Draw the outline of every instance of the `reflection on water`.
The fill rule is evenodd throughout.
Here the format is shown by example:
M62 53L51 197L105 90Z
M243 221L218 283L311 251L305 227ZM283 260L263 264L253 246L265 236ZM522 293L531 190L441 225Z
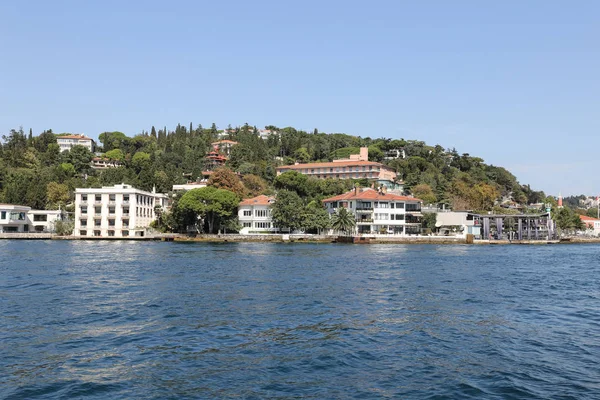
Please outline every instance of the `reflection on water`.
M270 398L501 398L505 399L592 398L600 391L600 347L599 246L479 246L272 244L241 243L221 244L58 241L38 242L0 241L0 371L0 398L8 398Z

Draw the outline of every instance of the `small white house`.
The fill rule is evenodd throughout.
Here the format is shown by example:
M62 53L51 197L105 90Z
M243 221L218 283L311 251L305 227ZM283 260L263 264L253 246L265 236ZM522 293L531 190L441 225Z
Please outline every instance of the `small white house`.
M20 205L0 204L0 233L27 233L31 232L44 233L49 233L54 232L55 228L54 224L58 220L63 220L65 215L63 211L59 210L33 210L29 207Z
M57 143L59 146L61 152L66 151L70 151L73 146L79 145L85 147L92 152L96 151L95 150L96 144L94 140L81 134L72 134L68 135L63 135L57 136Z
M274 204L275 198L262 195L256 197L244 200L239 204L238 211L239 222L243 226L239 234L262 233L275 233L279 231L279 229L273 226L271 215L271 204Z

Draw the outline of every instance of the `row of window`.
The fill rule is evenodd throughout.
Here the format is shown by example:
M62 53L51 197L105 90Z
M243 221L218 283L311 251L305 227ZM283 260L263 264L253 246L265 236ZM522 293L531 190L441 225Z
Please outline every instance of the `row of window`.
M23 221L26 219L26 213L22 212L13 212L1 211L0 215L0 219L5 220L6 220L8 215L8 219L12 220L16 220Z
M116 226L116 222L115 219L109 219L108 222L108 227L112 227ZM81 220L80 223L81 227L87 227L88 225L87 220ZM94 226L96 227L100 227L101 225L101 220L97 219L98 220L94 220ZM129 221L128 219L124 219L123 221L122 219L122 226L129 226Z
M270 217L271 213L271 209L257 209L255 210L254 211L254 216L257 217ZM252 215L252 210L244 210L243 212L243 216L246 217L251 217Z
M272 227L272 224L269 222L254 222L254 227L254 228L263 229L268 229ZM244 228L252 228L252 224L253 225L251 222L244 222L243 225Z
M143 207L136 207L136 216L141 217L153 217L154 213L151 208ZM102 214L102 207L94 207L94 214L98 216ZM109 207L108 212L109 215L115 215L117 210L113 207ZM87 207L81 207L81 215L87 215L88 212ZM129 208L123 208L122 216L129 216Z
M310 169L311 174L341 172L359 172L374 171L379 172L380 168L376 166L361 166L356 166L354 167L342 167L320 168L316 168ZM297 171L303 171L303 173L308 174L309 172L309 169L301 169Z
M101 236L101 231L99 230L94 230L92 235L95 236ZM126 231L122 231L121 236L126 237L130 236L129 233L129 231L125 230ZM108 236L115 236L115 231L113 230L108 230L107 232ZM80 236L87 236L87 231L85 230L80 230Z
M396 220L400 221L401 220L405 220L405 214L399 214L379 213L375 213L374 216L374 220Z

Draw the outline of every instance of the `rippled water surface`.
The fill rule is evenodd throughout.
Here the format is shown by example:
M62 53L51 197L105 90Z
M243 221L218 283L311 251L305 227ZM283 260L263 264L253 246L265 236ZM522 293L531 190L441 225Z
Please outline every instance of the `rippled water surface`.
M276 398L528 399L600 399L600 245L544 246L484 246L277 244L202 244L60 241L0 241L0 398L17 399L95 398L99 399Z

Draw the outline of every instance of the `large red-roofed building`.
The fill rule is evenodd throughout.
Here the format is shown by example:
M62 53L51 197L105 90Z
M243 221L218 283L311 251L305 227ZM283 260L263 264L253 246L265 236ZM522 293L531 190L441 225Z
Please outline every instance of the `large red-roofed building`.
M345 208L355 216L357 234L392 234L401 235L420 234L422 217L421 210L421 200L417 198L388 193L386 189L357 188L341 195L331 197L323 200L324 205L331 214L339 208Z

